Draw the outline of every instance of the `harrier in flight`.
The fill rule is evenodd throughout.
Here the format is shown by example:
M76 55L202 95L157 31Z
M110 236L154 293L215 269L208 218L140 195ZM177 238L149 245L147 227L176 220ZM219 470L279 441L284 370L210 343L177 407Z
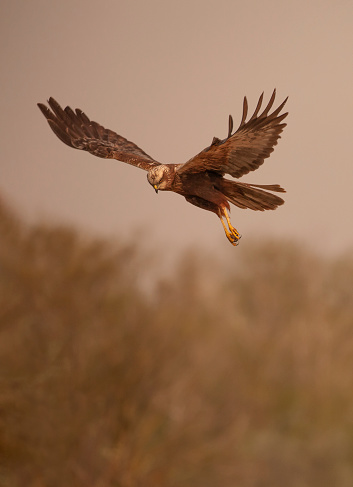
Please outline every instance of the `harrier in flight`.
M183 164L161 164L147 154L136 145L123 137L91 120L80 109L72 110L69 106L64 109L51 97L48 101L51 110L40 102L38 106L46 118L52 130L62 142L73 148L85 150L98 157L115 159L139 167L147 172L147 180L156 191L172 191L181 195L191 204L214 213L220 218L226 235L232 245L237 245L240 238L238 231L232 226L228 213L231 203L241 208L249 208L253 210L273 210L284 203L283 199L271 192L286 192L280 185L259 185L245 183L224 178L225 173L237 179L246 174L257 169L272 152L286 124L282 122L288 113L280 113L287 99L276 109L270 113L275 99L276 91L275 89L266 107L260 114L263 97L263 93L260 97L254 113L247 122L248 104L245 96L243 104L243 112L239 128L233 133L233 120L230 114L229 119L228 135L225 139L213 138L211 145Z

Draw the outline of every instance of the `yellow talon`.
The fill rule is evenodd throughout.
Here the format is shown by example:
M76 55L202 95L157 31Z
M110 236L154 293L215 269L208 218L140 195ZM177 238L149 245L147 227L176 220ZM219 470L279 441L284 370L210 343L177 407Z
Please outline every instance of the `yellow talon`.
M232 245L236 246L239 244L239 240L241 236L238 232L232 225L230 221L230 219L226 209L223 206L222 211L224 213L219 215L219 216L226 235L226 236ZM223 215L225 217L228 225L228 229L223 219Z

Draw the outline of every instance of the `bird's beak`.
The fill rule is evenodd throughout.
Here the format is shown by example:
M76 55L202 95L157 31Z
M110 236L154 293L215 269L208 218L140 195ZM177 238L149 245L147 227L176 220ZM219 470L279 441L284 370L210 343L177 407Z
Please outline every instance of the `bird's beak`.
M156 193L158 194L158 187L156 184L152 186L154 187Z

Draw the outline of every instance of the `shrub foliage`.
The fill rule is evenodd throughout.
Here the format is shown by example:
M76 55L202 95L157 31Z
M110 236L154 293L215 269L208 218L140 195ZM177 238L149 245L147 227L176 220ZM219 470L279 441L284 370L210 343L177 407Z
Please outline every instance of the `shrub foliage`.
M1 203L0 214L0 485L39 487L177 487L188 486L213 487L352 486L353 475L353 254L325 259L288 242L272 242L249 245L240 262L229 263L223 273L215 260L198 252L184 252L171 275L151 281L155 257L133 244L85 238L72 229L42 225L26 226Z

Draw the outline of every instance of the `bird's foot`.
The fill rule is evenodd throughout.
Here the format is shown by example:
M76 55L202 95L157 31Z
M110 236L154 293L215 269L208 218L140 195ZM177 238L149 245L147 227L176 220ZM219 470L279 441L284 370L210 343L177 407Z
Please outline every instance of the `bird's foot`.
M222 217L222 215L220 215L220 219L225 232L227 238L233 246L237 246L241 237L241 236L236 229L232 226L228 215L225 209L224 211L224 215L227 221L228 227L228 229Z
M237 246L241 237L241 236L234 227L231 227L229 230L225 228L225 233L228 239L233 246Z
M231 235L238 241L240 240L241 236L235 228L230 224L228 224Z

